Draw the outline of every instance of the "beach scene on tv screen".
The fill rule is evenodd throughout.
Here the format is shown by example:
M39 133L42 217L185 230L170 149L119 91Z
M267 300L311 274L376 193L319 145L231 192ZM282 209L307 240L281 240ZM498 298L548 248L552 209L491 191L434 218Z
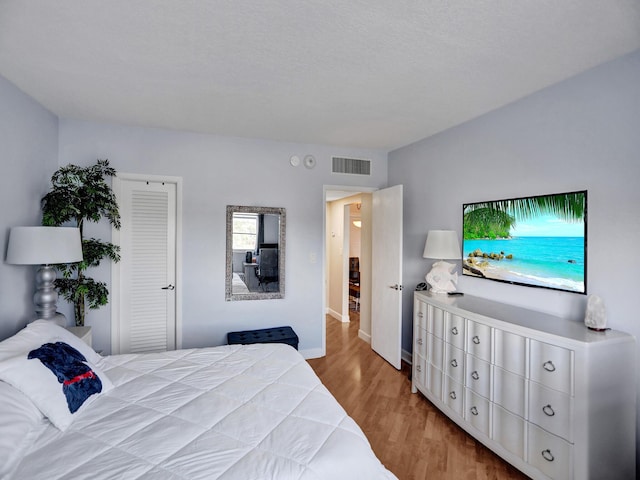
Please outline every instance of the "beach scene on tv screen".
M586 200L585 192L569 193L464 205L463 236L463 274L495 280L580 293L585 293L585 222Z

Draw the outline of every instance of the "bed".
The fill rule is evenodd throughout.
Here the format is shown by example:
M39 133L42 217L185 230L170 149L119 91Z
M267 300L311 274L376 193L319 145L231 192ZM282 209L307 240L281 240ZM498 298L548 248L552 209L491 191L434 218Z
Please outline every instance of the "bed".
M234 272L232 278L232 292L235 294L241 294L250 293L249 289L243 280L237 272Z
M292 347L282 344L231 345L211 348L189 349L158 353L121 355L102 357L66 330L43 319L30 324L18 334L0 343L0 457L0 478L13 479L193 479L395 479L376 457L362 431L335 400L300 354Z

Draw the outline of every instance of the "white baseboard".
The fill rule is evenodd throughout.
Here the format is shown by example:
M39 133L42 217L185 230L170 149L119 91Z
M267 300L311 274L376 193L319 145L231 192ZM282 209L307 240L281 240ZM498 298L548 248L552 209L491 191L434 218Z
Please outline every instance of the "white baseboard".
M358 337L360 338L369 344L371 343L371 336L362 330L360 328L358 332Z
M336 311L329 308L328 307L327 312L327 313L332 317L344 323L346 323L350 322L349 316L348 315L344 316L340 313Z
M412 365L412 354L409 352L403 349L402 348L401 355L401 359L410 365Z

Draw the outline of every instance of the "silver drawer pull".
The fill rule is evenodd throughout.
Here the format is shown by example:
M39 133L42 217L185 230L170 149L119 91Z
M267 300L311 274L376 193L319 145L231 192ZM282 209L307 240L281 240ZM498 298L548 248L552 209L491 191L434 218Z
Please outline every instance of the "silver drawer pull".
M419 318L423 318L424 316L425 315L421 312L420 311L417 315Z
M451 333L454 335L458 335L459 331L458 331L457 327L454 326L451 330Z
M548 416L551 417L555 415L555 413L551 405L547 404L542 409L543 413Z
M556 368L552 361L547 361L543 364L543 368L547 371L549 372L553 372L557 369Z
M541 452L541 454L544 459L550 462L554 461L555 458L549 449L546 449Z
M456 359L452 359L450 363L453 368L454 366L454 368L458 366L458 363Z
M457 397L456 393L454 392L456 391L451 391L449 395L451 399L454 399L454 401Z
M479 413L476 407L474 405L470 410L473 415L477 416Z
M421 366L422 365L417 365L416 368L417 371L420 372L422 371Z
M418 338L417 340L417 344L419 345L423 345L423 340L422 338Z
M472 338L473 343L477 345L480 344L480 340L478 336L477 335Z
M472 372L471 377L475 380L479 380L479 375L477 371L473 371L475 372Z

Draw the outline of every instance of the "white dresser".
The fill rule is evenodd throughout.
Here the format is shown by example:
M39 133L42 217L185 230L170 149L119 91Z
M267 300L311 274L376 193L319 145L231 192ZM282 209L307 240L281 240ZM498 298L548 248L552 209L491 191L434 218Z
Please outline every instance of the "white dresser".
M514 466L535 479L635 479L635 428L636 422L635 341L632 336L618 331L592 332L580 323L543 313L471 296L452 297L424 292L414 292L414 318L412 392L420 391L437 407L467 432Z

